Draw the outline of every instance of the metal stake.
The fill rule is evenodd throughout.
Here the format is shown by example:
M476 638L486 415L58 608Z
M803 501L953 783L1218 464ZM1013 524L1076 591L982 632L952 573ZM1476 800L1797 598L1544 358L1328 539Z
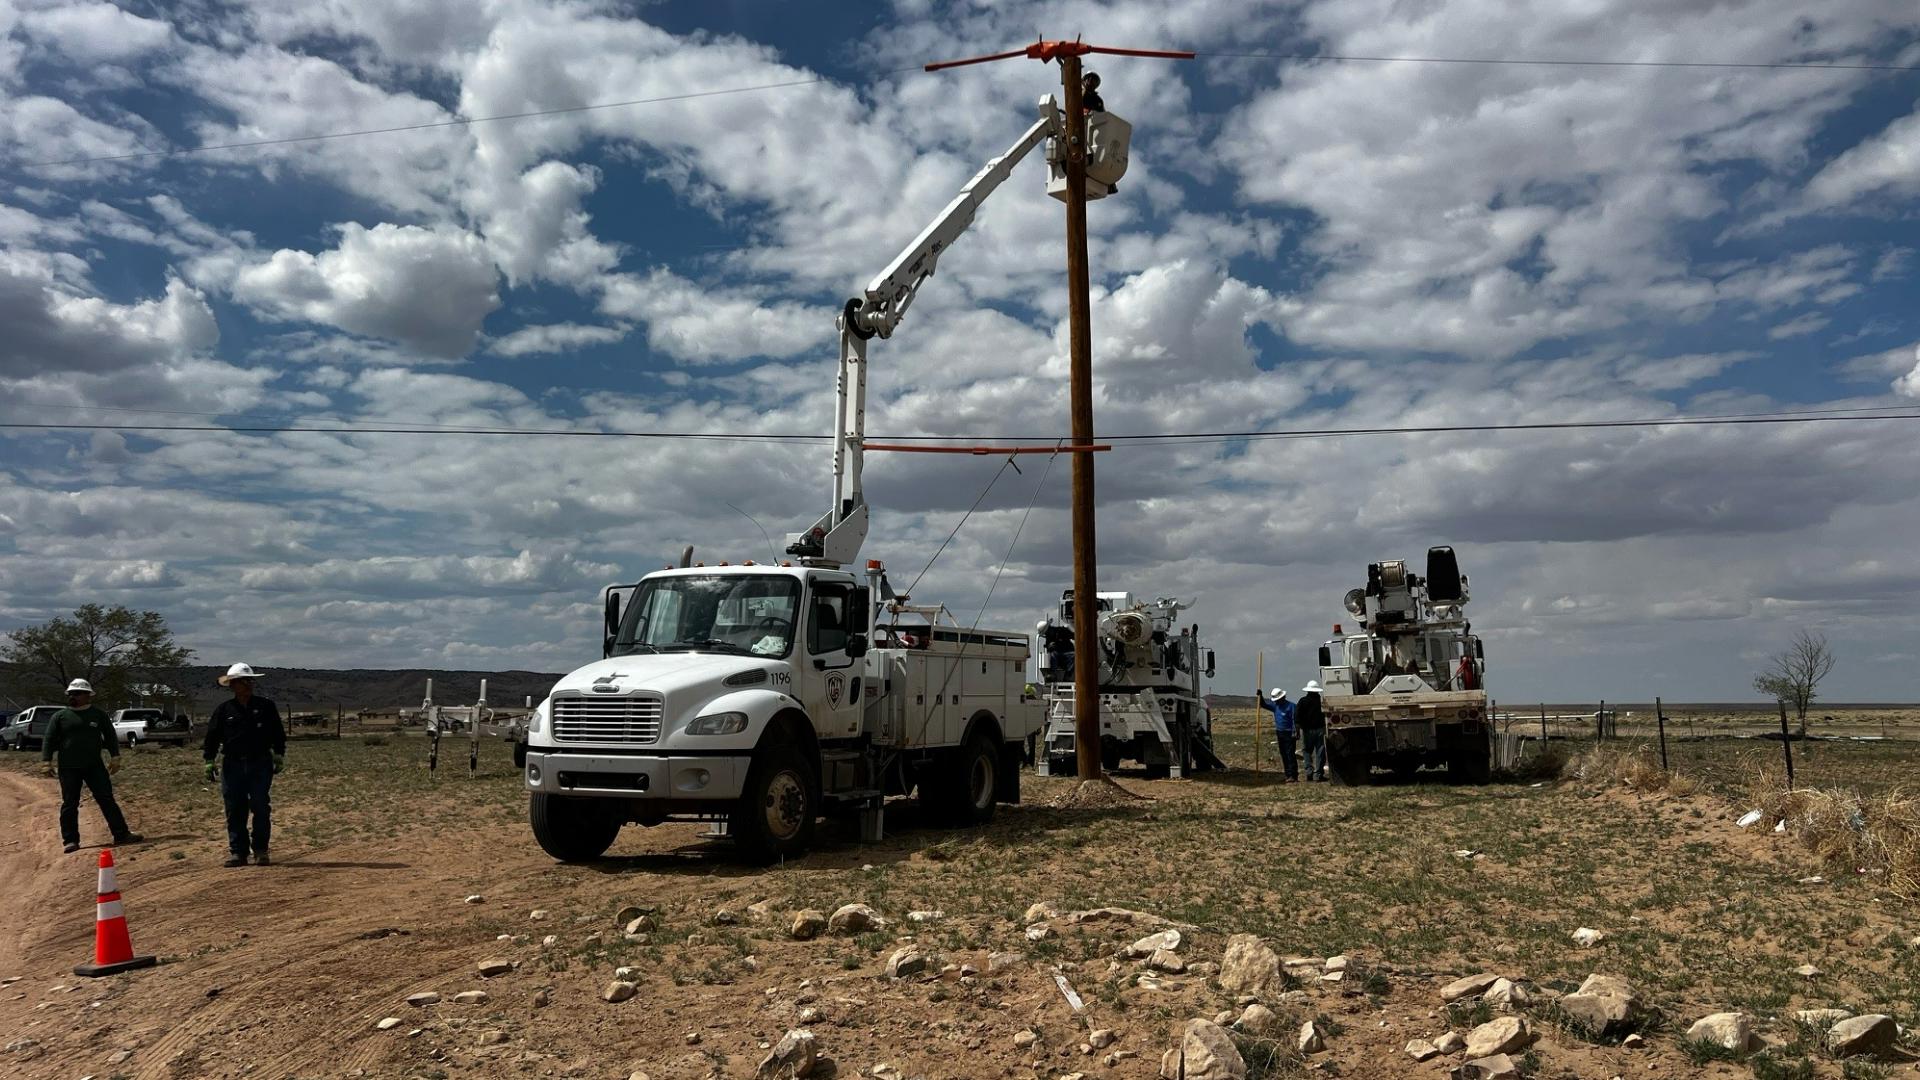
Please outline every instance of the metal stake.
M1666 720L1661 699L1656 696L1656 713L1659 735L1659 741L1662 767L1663 771L1670 771L1668 756L1666 733Z
M1779 704L1779 710L1783 752L1785 756L1786 774L1786 787L1790 793L1794 788L1794 767L1785 701L1781 700Z

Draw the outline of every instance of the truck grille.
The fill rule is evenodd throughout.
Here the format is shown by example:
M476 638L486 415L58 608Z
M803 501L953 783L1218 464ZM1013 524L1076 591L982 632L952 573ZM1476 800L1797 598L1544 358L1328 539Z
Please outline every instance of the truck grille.
M554 739L561 742L645 744L656 742L659 736L664 703L657 697L567 697L555 699L553 707Z

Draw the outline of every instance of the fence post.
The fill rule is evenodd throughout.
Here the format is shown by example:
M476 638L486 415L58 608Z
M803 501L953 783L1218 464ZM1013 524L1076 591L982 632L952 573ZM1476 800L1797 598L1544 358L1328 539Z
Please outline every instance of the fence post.
M1596 714L1596 744L1604 740L1605 736L1605 703L1603 698L1599 704L1599 708Z
M1662 701L1660 697L1656 697L1656 714L1658 727L1661 762L1663 771L1670 771L1666 735L1666 726Z
M1780 725L1781 729L1783 752L1785 756L1787 789L1790 793L1794 787L1794 767L1785 701L1781 700L1779 704Z
M1547 718L1546 707L1543 701L1540 707L1540 716L1541 738L1544 747L1548 740Z

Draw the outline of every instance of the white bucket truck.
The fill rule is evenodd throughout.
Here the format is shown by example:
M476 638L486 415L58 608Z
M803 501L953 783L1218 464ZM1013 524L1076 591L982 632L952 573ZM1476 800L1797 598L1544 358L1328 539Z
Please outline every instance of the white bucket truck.
M841 313L833 509L789 541L790 560L779 564L691 565L691 548L679 566L606 591L603 659L566 675L538 707L528 726L524 773L533 832L545 851L566 862L602 856L625 824L691 820L711 822L756 861L792 856L808 848L817 816L838 808L863 814L863 835L877 836L884 797L913 791L940 818L955 823L983 823L998 803L1018 801L1022 757L1044 723L1041 703L1023 691L1031 644L1026 634L961 627L939 607L916 606L890 592L880 563L867 562L864 582L851 571L867 532L868 508L862 493L867 341L890 336L940 256L967 229L980 205L1029 151L1044 142L1057 173L1065 122L1052 98L1042 98L1039 118L1007 152L989 162L906 250ZM1108 180L1088 197L1102 196L1125 169L1126 138L1093 139L1089 172ZM1081 118L1087 129L1124 134L1125 122L1106 113Z

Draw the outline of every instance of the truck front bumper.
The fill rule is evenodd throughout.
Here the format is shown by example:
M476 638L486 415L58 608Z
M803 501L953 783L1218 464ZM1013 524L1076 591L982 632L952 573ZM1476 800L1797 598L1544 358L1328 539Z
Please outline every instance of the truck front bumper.
M529 748L522 777L529 791L556 794L640 798L729 801L739 797L744 787L751 759L747 756L598 755L587 752L560 752Z

